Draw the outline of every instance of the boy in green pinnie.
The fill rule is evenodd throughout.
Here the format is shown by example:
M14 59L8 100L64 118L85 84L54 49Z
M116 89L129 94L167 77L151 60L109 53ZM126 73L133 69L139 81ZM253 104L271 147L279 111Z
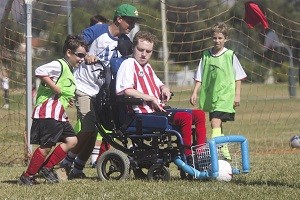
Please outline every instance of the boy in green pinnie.
M246 78L246 75L238 59L233 51L223 46L228 39L228 26L224 23L216 23L211 29L213 44L213 48L204 51L196 72L194 77L195 83L192 95L189 102L193 105L196 105L197 93L200 87L199 108L209 113L209 117L212 129L212 137L223 136L222 129L222 122L230 121L234 121L235 113L235 108L240 105L241 80ZM227 145L224 145L221 149L221 153L224 159L231 160L231 157Z
M19 183L23 185L32 185L36 184L34 176L39 172L46 180L47 182L54 183L58 182L57 174L53 171L53 167L66 157L68 151L76 145L77 139L75 132L70 123L66 112L67 106L72 106L76 88L75 81L73 74L73 68L84 62L87 47L83 39L78 36L68 36L64 43L63 50L64 57L41 66L35 70L35 76L42 80L37 92L36 103L32 116L33 120L31 128L30 143L39 145L34 152L32 156L29 164L26 170L19 179ZM52 147L55 147L52 153L50 154Z

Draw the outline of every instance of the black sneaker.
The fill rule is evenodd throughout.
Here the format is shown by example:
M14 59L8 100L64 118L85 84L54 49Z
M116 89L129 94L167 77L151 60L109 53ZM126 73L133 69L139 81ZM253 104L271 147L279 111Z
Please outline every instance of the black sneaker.
M74 173L74 172L72 169L71 172L69 174L68 178L69 180L76 179L85 179L86 177L86 175L82 172L78 173Z
M57 174L52 170L54 169L51 169L43 167L44 168L41 168L39 173L50 183L58 183L59 181Z
M26 185L30 186L38 184L37 183L34 177L32 176L25 176L24 173L20 176L18 183L21 185Z

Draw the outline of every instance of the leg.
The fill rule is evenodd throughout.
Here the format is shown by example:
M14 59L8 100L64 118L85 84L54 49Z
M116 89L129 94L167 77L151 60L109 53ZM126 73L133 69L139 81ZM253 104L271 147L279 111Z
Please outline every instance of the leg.
M222 123L221 119L216 118L212 118L211 122L212 130L212 138L220 136L224 136L224 134L222 132ZM231 157L229 152L228 145L223 145L223 147L221 149L221 153L224 158L224 159L229 160L231 160Z
M101 141L102 138L98 132L95 144L92 152L91 159L91 166L94 167L96 166L97 158L99 154L100 151Z
M106 151L110 149L110 144L103 139L102 138L102 142L100 148L99 154L97 158L97 161L101 155Z
M69 169L73 164L74 161L77 156L82 150L87 143L89 138L93 135L95 131L95 127L94 123L95 117L93 111L94 110L91 110L92 105L91 104L91 98L86 94L82 92L78 91L76 91L76 104L77 114L78 124L75 125L79 127L78 128L79 133L77 135L77 139L78 141L75 147L70 150L66 158L62 161L61 166L63 168Z
M183 138L183 142L185 146L185 155L191 155L192 153L190 148L192 144L192 129L191 131L192 123L192 116L190 113L186 112L176 112L174 116L174 124L181 127L181 133Z
M61 162L66 156L68 151L73 148L76 144L77 142L77 138L73 129L70 123L68 122L61 122L62 129L61 133L62 132L57 140L57 142L62 142L61 144L57 145L53 151L48 157L46 161L44 163L43 168L41 168L40 173L44 176L47 181L51 183L55 183L58 182L58 177L62 177L61 176L58 172L58 174L53 171L54 166Z
M196 128L196 133L197 145L203 144L206 143L206 128L205 113L201 110L192 110L193 125L194 124Z
M34 152L32 156L29 164L26 171L23 173L19 179L19 184L28 185L32 185L36 184L36 182L34 178L34 175L36 175L43 165L46 158L51 149L52 148L44 148L38 147Z
M9 108L9 91L10 90L6 89L4 91L4 102L5 100L4 108L7 109Z
M94 148L95 143L96 139L96 133L88 138L88 140L82 150L83 151L80 151L77 157L74 162L74 167L72 171L72 173L76 174L80 175L79 174L83 175L83 170L85 166L85 165L89 158ZM71 178L70 176L69 178ZM76 175L75 176L76 178Z

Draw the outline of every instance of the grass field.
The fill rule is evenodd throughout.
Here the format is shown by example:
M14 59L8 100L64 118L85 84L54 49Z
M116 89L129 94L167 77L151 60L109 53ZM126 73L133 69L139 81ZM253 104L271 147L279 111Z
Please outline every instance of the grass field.
M290 137L299 133L300 129L299 119L300 115L300 106L298 98L288 98L287 85L271 85L243 84L241 107L237 108L236 121L224 124L225 134L242 134L249 140L251 169L250 173L237 175L228 183L213 181L203 181L197 180L191 181L181 180L176 166L172 164L170 168L172 179L168 182L141 181L133 178L123 181L98 181L95 169L87 167L85 172L89 178L84 180L72 180L52 185L44 183L42 179L38 179L41 184L33 187L18 186L17 179L27 166L19 165L4 165L0 167L0 186L1 194L0 199L119 199L202 199L280 199L298 199L300 194L299 167L300 161L298 149L290 149L288 144ZM0 148L2 153L0 160L11 159L17 154L21 158L23 154L23 137L25 109L17 110L17 104L13 104L10 111L1 109L0 135L2 139ZM171 102L172 107L190 107L187 101L190 93L189 89L178 92L174 87L175 95ZM71 108L70 113L71 120L75 118L75 110ZM22 102L24 97L16 96L16 102ZM208 136L211 131L207 122ZM11 148L3 148L9 144Z

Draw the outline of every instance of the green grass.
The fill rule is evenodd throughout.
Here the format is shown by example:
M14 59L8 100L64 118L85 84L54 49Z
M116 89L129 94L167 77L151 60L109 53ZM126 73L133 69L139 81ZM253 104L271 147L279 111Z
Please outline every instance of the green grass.
M174 164L170 165L171 181L167 182L160 182L136 180L132 177L124 181L98 181L95 169L87 167L85 171L89 178L84 180L73 180L51 185L44 183L42 179L37 180L41 183L33 187L24 187L17 184L18 178L27 167L20 164L24 157L23 144L23 134L25 125L25 107L19 106L24 96L18 94L14 97L16 103L12 103L11 111L0 109L1 118L0 125L0 160L3 164L0 168L0 179L1 199L119 199L203 199L280 199L298 199L300 194L299 167L299 149L290 149L288 143L291 136L299 134L300 126L300 106L298 98L288 98L287 85L281 84L271 85L249 84L243 85L241 106L237 110L236 121L224 123L224 130L226 134L243 134L249 141L251 169L249 174L235 175L232 181L228 183L196 180L192 181L187 181L179 179L179 172ZM172 88L175 94L171 102L172 107L191 107L188 102L190 87L185 90ZM70 108L69 115L71 119L75 119L75 110ZM210 125L207 119L208 137L210 134Z

